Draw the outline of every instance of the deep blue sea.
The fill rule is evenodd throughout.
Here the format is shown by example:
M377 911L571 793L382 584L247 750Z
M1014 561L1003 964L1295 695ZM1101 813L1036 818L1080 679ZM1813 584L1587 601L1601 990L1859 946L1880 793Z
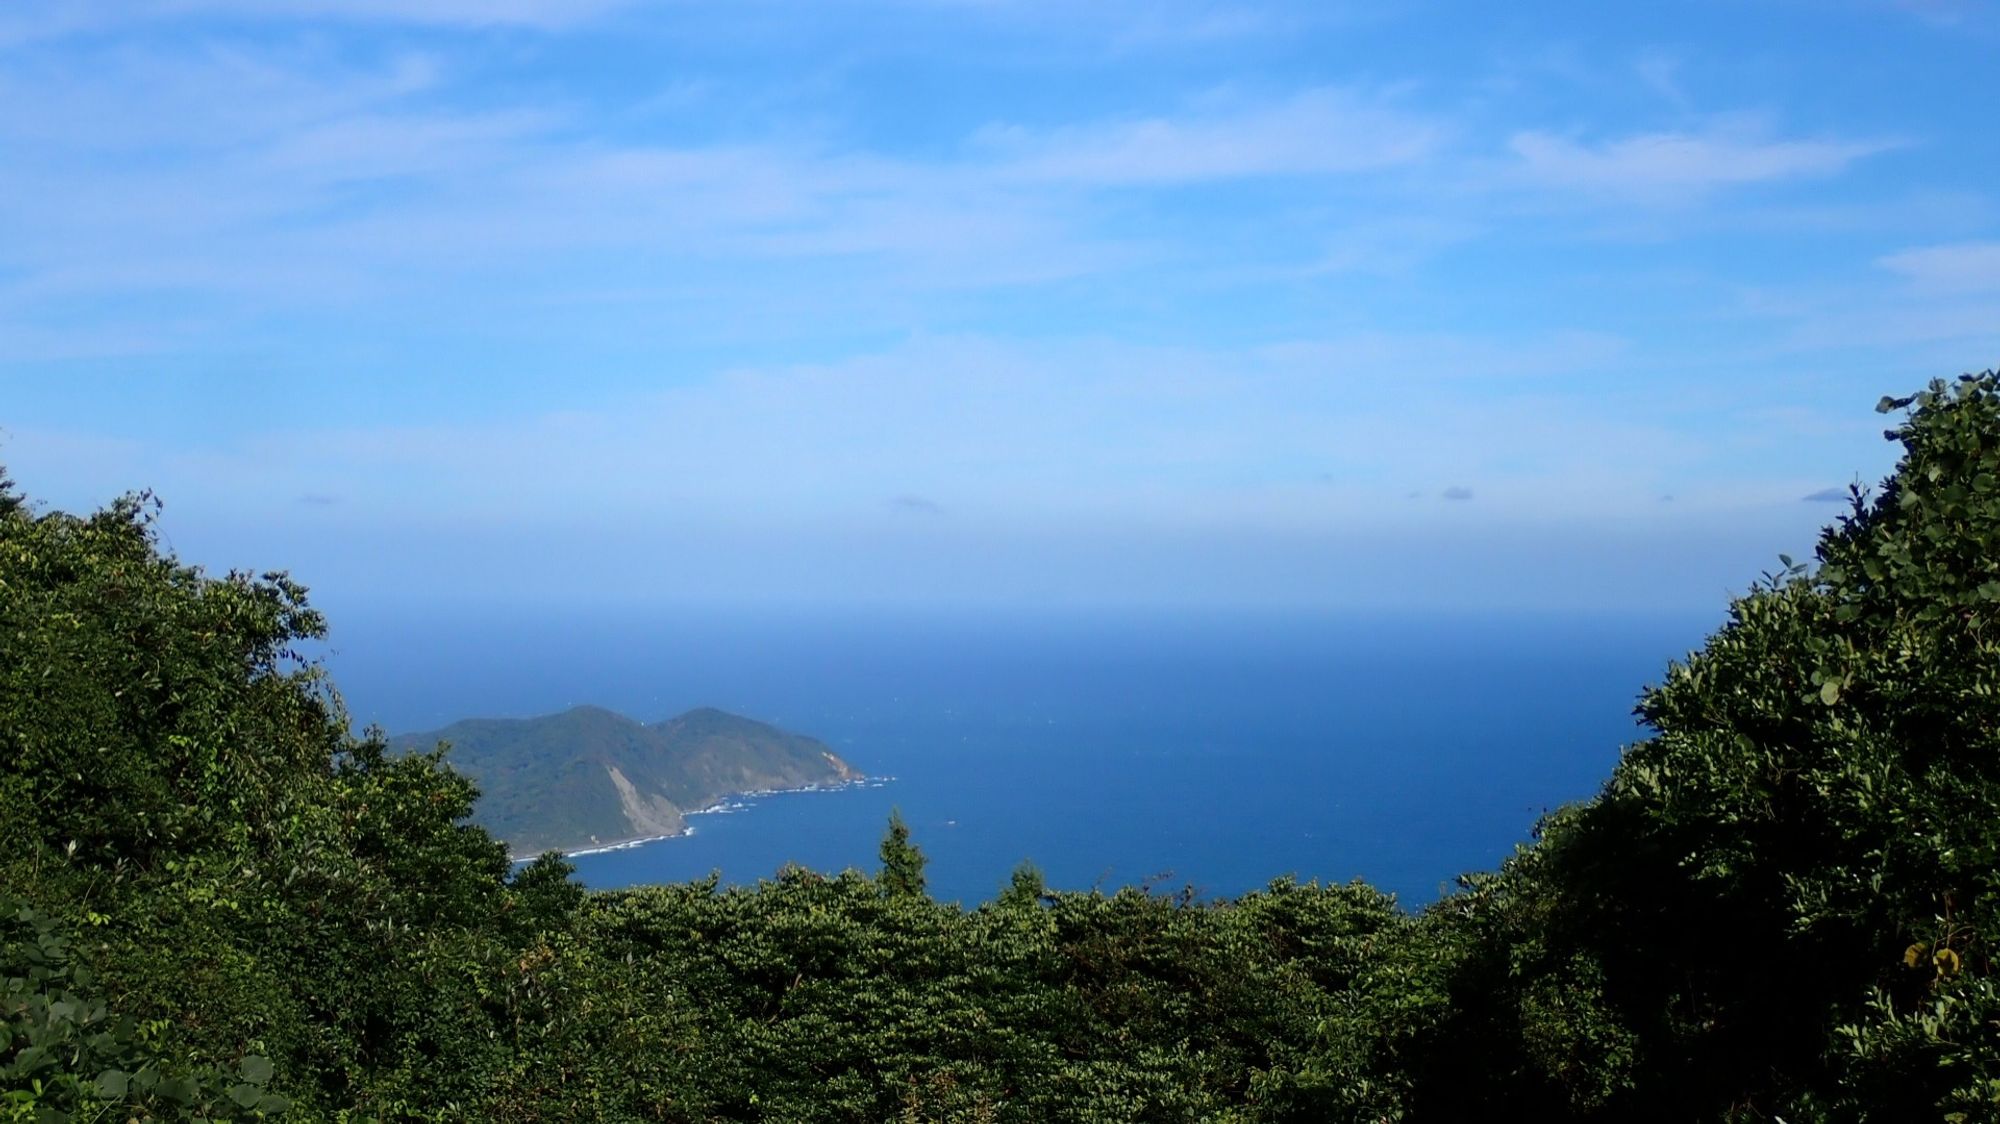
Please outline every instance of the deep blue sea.
M1625 744L1644 736L1630 713L1638 694L1718 622L1690 616L1078 613L1072 616L748 614L591 610L406 612L336 606L329 664L356 720L400 732L437 728L465 716L527 716L595 702L648 722L710 704L823 739L864 772L895 779L880 787L764 797L738 813L696 817L694 836L575 859L581 879L597 888L696 878L718 869L726 882L753 882L791 861L827 871L873 867L890 809L899 808L927 856L933 895L970 904L992 896L1020 861L1034 861L1056 888L1191 887L1206 897L1238 895L1286 874L1325 880L1369 879L1413 907L1435 899L1459 872L1495 866L1550 807L1595 793Z

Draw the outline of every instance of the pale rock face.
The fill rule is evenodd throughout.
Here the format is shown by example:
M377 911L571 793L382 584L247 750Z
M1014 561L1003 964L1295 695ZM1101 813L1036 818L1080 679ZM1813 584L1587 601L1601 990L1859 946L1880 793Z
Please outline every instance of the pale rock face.
M685 821L680 810L663 795L642 793L616 766L607 766L607 772L617 791L623 811L634 833L641 836L677 834L685 830Z

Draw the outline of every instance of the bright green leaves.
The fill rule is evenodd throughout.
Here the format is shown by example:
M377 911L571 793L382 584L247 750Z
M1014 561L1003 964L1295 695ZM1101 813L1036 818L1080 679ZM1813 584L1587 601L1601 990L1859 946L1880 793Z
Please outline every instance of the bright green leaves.
M241 1063L241 1075L246 1083L260 1086L268 1084L274 1074L274 1068L269 1059L260 1056L253 1055L244 1057Z

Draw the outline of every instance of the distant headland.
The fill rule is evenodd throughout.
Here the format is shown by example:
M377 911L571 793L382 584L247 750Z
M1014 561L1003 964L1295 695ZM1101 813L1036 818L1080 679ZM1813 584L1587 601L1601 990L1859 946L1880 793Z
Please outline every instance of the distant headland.
M650 725L599 707L579 706L560 713L525 719L466 719L438 730L394 736L389 742L395 750L427 750L448 742L450 765L474 779L482 791L472 819L506 844L517 859L550 850L570 852L607 848L688 833L687 817L735 795L841 787L867 778L820 741L712 708L702 708Z

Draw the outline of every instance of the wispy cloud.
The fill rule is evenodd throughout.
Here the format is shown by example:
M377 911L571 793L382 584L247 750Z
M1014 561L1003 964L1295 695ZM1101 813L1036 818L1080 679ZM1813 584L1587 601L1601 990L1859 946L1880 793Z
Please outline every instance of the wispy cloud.
M631 6L631 0L14 0L0 16L0 45L51 39L80 34L105 34L193 20L224 18L261 23L298 24L310 21L417 26L479 28L515 27L552 31L587 23L619 8Z
M1115 186L1168 184L1275 175L1326 175L1376 170L1414 162L1434 153L1446 132L1440 122L1349 92L1322 87L1267 104L1219 105L1178 117L1156 117L1037 131L1013 126L991 126L976 137L978 147L991 158L997 173L1012 179Z
M1987 365L2000 349L2000 242L1970 241L1921 246L1871 258L1872 270L1855 279L1801 281L1784 287L1747 292L1746 308L1783 327L1777 341L1786 352L1811 351L1849 362L1866 355L1873 363L1892 356L1896 369L1960 370Z
M1753 124L1727 122L1706 130L1644 133L1594 142L1534 129L1513 134L1507 145L1516 161L1513 172L1523 182L1551 188L1652 202L1683 202L1729 187L1834 175L1860 159L1898 147L1897 141L1778 138Z
M934 501L919 495L906 493L892 497L889 502L890 506L894 511L905 514L931 517L943 515L946 509Z
M1642 53L1632 66L1641 83L1661 98L1679 109L1687 109L1693 104L1682 81L1682 60L1677 56L1653 48Z
M1895 9L1912 15L1939 28L1962 32L1969 29L1990 32L2000 25L1993 6L1988 0L1878 0Z
M1990 292L2000 291L2000 241L1982 241L1930 246L1902 251L1879 259L1880 265L1902 276L1925 291L1959 293Z
M163 14L220 13L244 17L288 21L311 18L343 20L376 20L393 23L558 28L584 23L612 10L631 6L632 0L158 0L149 7Z
M0 316L31 317L54 301L152 292L230 298L232 313L505 278L508 300L580 300L572 272L601 271L601 259L671 261L684 289L699 289L702 275L778 260L841 261L851 291L865 285L908 296L1032 284L1126 268L1164 251L1097 225L1092 192L1268 177L1349 176L1419 161L1437 149L1446 127L1368 93L1321 88L1269 98L1209 94L1171 115L1084 121L1050 128L988 127L955 148L918 157L797 136L673 141L615 132L555 101L531 108L457 96L450 62L409 51L362 59L305 44L170 53L124 48L67 53L0 76L0 140L38 157L0 167Z

